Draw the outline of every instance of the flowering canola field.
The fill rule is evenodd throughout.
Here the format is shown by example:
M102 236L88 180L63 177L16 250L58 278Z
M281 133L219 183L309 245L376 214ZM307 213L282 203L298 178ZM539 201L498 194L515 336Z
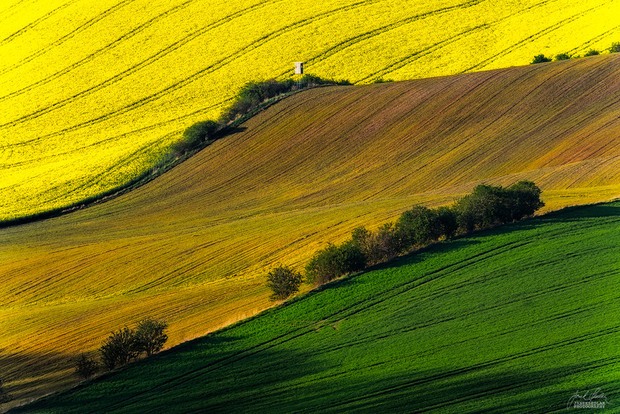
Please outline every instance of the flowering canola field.
M111 191L151 168L170 144L179 139L184 128L197 121L216 117L242 84L250 80L291 77L293 61L305 61L308 73L364 84L380 78L398 80L455 74L530 63L534 54L554 55L563 52L582 54L592 47L603 51L620 38L620 0L442 0L436 1L340 0L4 0L0 6L0 220L8 220L68 206Z

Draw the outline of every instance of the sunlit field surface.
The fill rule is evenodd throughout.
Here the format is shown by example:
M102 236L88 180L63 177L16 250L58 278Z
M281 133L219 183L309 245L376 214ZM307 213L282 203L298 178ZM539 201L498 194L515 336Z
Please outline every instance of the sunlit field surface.
M74 204L118 188L151 168L170 144L179 139L184 128L199 120L216 117L242 84L251 80L291 76L293 61L305 61L308 72L325 77L348 79L355 83L369 83L379 78L399 80L454 74L528 64L536 54L582 53L591 48L608 49L613 41L620 41L620 2L616 0L521 0L455 0L395 2L391 0L62 0L4 0L0 6L0 220L14 219Z
M571 210L440 244L353 278L340 281L291 304L215 334L191 342L118 373L26 409L28 413L243 412L340 412L553 413L588 411L568 409L572 395L595 391L606 398L605 412L618 413L617 396L620 391L620 326L620 293L616 288L620 279L620 202Z
M149 315L170 322L170 346L267 309L269 292L264 285L265 269L279 263L303 268L309 256L328 242L340 242L359 224L374 229L419 202L433 206L448 204L480 182L508 185L529 178L542 187L546 210L612 199L620 194L620 56L604 55L568 61L430 79L375 85L318 88L286 98L244 124L239 131L216 142L182 164L144 186L108 202L56 218L0 230L0 364L7 389L19 402L75 383L71 361L78 353L96 350L109 332Z

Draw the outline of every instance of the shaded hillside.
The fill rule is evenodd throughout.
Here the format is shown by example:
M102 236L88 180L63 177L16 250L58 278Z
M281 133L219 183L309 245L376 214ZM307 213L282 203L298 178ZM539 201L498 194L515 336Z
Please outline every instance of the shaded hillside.
M32 396L71 383L69 359L79 352L95 349L109 331L149 315L170 321L172 345L253 314L268 306L263 269L279 262L301 267L312 253L327 242L338 240L360 223L372 227L389 220L415 203L446 204L479 182L508 184L523 178L532 179L544 189L543 197L550 208L609 199L620 195L620 56L601 56L564 62L399 83L350 87L326 87L302 93L278 103L245 124L244 130L217 142L153 182L109 202L54 219L0 230L0 303L0 347L3 351L2 367L9 391L18 397Z
M3 0L0 4L0 220L22 217L48 210L62 208L121 186L148 170L172 143L180 139L182 131L197 120L217 116L237 90L248 81L275 77L286 78L292 75L294 61L304 61L309 72L323 77L344 78L356 83L368 83L379 77L402 80L527 64L538 53L552 55L564 52L583 55L588 48L608 49L614 41L620 41L620 2L613 0L430 0L395 3L390 0Z
M620 280L620 202L567 211L442 244L360 275L334 284L293 303L226 330L204 337L73 391L25 409L31 413L234 412L355 412L538 413L565 412L576 391L596 390L606 404L604 412L619 412L615 398L620 390L620 351L617 346L620 335L620 293L615 288Z

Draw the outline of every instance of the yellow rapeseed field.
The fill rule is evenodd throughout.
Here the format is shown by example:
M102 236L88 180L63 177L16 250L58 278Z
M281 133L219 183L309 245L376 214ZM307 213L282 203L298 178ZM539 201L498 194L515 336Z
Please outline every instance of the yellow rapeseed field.
M199 120L217 117L229 98L248 80L290 77L293 61L305 61L308 72L325 77L347 79L355 83L369 83L379 78L398 80L435 76L527 64L538 52L551 56L563 52L582 54L591 47L602 51L620 39L620 0L441 0L437 1L343 0L4 0L0 5L0 220L12 219L68 206L117 188L150 168L186 127Z

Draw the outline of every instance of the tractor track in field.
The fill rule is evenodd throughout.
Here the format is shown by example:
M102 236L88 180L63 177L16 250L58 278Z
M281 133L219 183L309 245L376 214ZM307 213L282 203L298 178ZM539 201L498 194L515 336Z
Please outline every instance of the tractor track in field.
M568 54L570 55L574 54L577 50L584 49L594 43L604 38L610 34L620 29L620 25L618 25L609 30L606 31L592 38L578 46L567 51Z
M554 342L549 344L531 348L527 350L517 353L460 368L448 370L434 375L430 375L422 378L404 381L400 384L384 388L384 389L359 397L333 404L329 407L338 407L370 399L384 395L389 395L395 392L403 391L416 386L452 378L477 371L497 367L504 363L527 357L551 350L573 345L577 343L599 339L601 337L614 334L620 332L620 327L614 327ZM620 357L611 357L604 359L614 362L620 361Z
M35 59L43 55L53 48L58 46L70 39L74 37L81 32L93 26L111 14L136 0L124 0L102 12L98 15L69 32L47 46L34 53L14 64L0 70L0 76Z
M285 0L268 0L235 12L192 32L175 42L160 50L154 54L127 69L100 83L71 96L12 121L0 125L0 128L11 127L30 120L35 119L52 111L63 107L80 98L91 94L107 87L148 66L176 50L200 36L204 35L210 31L269 4L280 2ZM18 145L45 138L58 135L71 130L78 129L74 126L65 129L59 132L47 135L41 138L36 138L32 140L16 143L13 145ZM128 107L124 107L95 119L78 124L77 126L91 124L95 120L103 119L112 114L121 111ZM149 99L152 95L139 100L128 106L132 108L141 102ZM162 91L168 91L176 89L169 87ZM178 82L183 82L186 78Z
M120 140L134 134L154 130L166 125L185 119L193 117L199 114L206 113L231 100L230 99L220 103L201 108L190 113L168 120L142 127L120 134L113 136L79 147L74 148L68 151L60 152L56 152L51 155L47 155L42 157L29 159L28 161L22 161L11 163L6 163L0 164L0 169L5 168L16 167L30 164L57 157L64 156L82 151L86 149L92 149L108 143ZM5 158L10 160L10 155ZM12 149L9 146L7 150Z
M460 72L464 73L476 70L480 70L498 58L506 55L512 52L518 46L531 42L568 24L607 4L611 3L616 0L611 0L575 14L552 25L519 41L497 53Z
M386 66L380 70L367 75L354 82L359 83L367 82L373 79L381 78L386 75L408 65L413 62L438 50L445 46L456 42L474 33L482 31L491 27L487 24L482 24L469 28L455 35L415 52Z
M80 129L84 127L93 125L133 110L144 105L158 100L172 92L182 88L213 72L218 70L249 52L291 31L342 12L378 2L383 0L363 0L355 3L327 11L282 27L261 37L232 53L180 80L152 94L137 100L130 104L94 118L46 135L12 144L13 145L21 145L57 136ZM0 130L15 126L40 117L65 106L83 97L103 89L121 80L158 60L163 56L180 47L191 40L205 33L230 21L230 17L223 19L185 37L182 41L178 41L138 64L100 83L62 100L14 120L0 125Z
M18 1L6 8L7 9L0 10L0 15L4 15L8 13L23 3L27 2L28 1L33 1L31 0L18 0ZM7 17L0 17L0 22L2 22L7 19L5 18Z
M485 312L498 310L510 305L529 300L545 296L550 293L554 293L563 292L569 289L590 283L591 279L603 276L607 277L619 275L620 271L613 272L595 273L569 284L551 286L540 291L524 296L516 297L500 304L496 304L477 309L459 314L455 316L448 316L436 318L425 323L415 325L405 329L400 329L398 332L402 334L439 325L445 323L460 320L464 320L475 315ZM386 332L360 337L354 341L349 341L343 345L334 346L324 350L317 350L316 353L336 351L348 347L389 338L395 333L393 331ZM449 292L465 286L472 286L479 283L483 283L491 279L487 279L483 281L466 282L447 288L442 288L441 295L440 293L416 297L416 301L431 300ZM586 308L580 307L568 312L548 316L542 319L537 320L534 324L541 324L547 322L559 320L568 317L577 315L585 312ZM499 336L508 334L520 328L533 326L531 322L524 322L503 330L492 333ZM443 346L447 347L459 344L478 340L484 338L484 336L478 336ZM415 356L421 357L425 356L429 352L433 352L441 348L434 348L433 351L425 351L421 353L416 353ZM601 302L591 306L592 308L601 306ZM618 297L608 300L608 302L617 301ZM495 278L506 277L504 275Z
M0 47L8 43L17 38L31 29L37 26L37 25L51 17L58 12L66 8L78 0L71 0L52 10L23 27L0 41Z
M311 65L328 59L328 58L364 41L406 25L407 24L422 20L426 18L436 16L456 10L472 7L487 0L470 0L463 3L417 14L398 21L366 32L352 37L336 45L332 46L311 58L306 61L306 65ZM280 73L277 77L281 77L286 75L289 71L285 71Z
M29 85L14 91L0 97L0 102L4 101L44 85L78 68L91 61L97 57L117 47L124 41L136 36L156 23L160 20L173 14L191 5L196 0L188 0L152 18L119 37L112 42L90 54L78 61L47 77Z
M486 0L473 0L461 4L431 11L415 15L399 21L353 37L324 51L320 54L309 59L306 64L310 65L323 61L340 52L372 38L414 22L430 17L451 12L455 10L473 7L481 3ZM459 40L467 35L480 30L491 25L489 24L482 24L468 29L461 33L430 46L389 65L381 70L357 80L356 83L367 81L395 70L431 53L439 47ZM545 0L504 18L498 20L492 23L493 24L506 19L530 10L537 7L541 7L557 0ZM278 75L283 76L288 72L283 72ZM407 61L400 66L398 64Z
M49 188L42 192L37 196L41 199L44 195L49 194L49 198L45 198L46 202L50 202L65 199L68 194L72 194L80 190L96 184L115 170L122 167L129 166L139 161L141 155L146 155L159 145L161 141L172 137L180 133L180 129L166 134L146 145L131 153L118 162L109 166L104 170L86 180L79 183L71 189L67 189L67 183L64 182L58 185ZM49 212L60 212L57 214L64 214L94 204L123 193L134 186L138 182L149 177L150 171L146 170L130 181L124 181L110 189L103 190L98 194L92 195L74 204L60 209L56 208L52 208ZM21 200L29 197L25 196L22 198L16 198L16 200ZM12 187L5 187L4 190L12 188Z
M417 51L394 62L378 71L368 75L363 78L356 82L364 82L387 75L408 65L415 61L432 53L446 45L454 43L472 34L491 27L511 18L528 12L536 8L543 7L558 0L544 0L544 1L520 10L518 12L508 15L489 23L484 23L467 29L460 33Z

